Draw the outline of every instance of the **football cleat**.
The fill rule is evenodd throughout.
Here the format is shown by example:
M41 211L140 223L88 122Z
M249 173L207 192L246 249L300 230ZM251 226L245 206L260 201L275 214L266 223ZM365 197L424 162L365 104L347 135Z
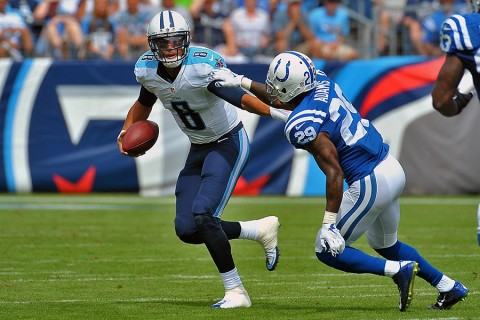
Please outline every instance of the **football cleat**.
M226 291L224 298L211 306L213 308L231 308L250 307L252 304L248 294L243 285L237 287Z
M269 216L264 218L257 220L259 224L259 236L257 240L262 246L265 252L266 260L266 266L267 270L271 271L275 270L277 264L279 259L279 250L277 245L278 239L278 229L280 225L278 217L274 216Z
M392 278L398 288L400 296L399 307L399 311L405 311L409 306L413 297L413 291L414 281L416 274L419 270L417 262L411 261L400 261L400 269Z
M439 310L449 310L452 306L461 301L465 300L469 293L469 291L464 285L457 281L454 286L450 291L444 292L440 292L437 299L436 303L431 306L430 305L430 309Z

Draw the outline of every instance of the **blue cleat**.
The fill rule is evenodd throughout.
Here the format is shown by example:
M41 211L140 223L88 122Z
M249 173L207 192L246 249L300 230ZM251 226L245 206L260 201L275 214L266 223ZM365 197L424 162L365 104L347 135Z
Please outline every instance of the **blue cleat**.
M464 285L457 281L454 286L450 291L444 292L440 292L437 299L436 303L431 306L430 305L430 309L439 310L448 310L454 305L459 302L464 300L468 295L469 291Z
M400 296L399 307L399 311L405 311L409 306L413 297L413 292L414 280L416 275L419 270L417 262L411 261L400 261L400 269L392 278L398 288Z

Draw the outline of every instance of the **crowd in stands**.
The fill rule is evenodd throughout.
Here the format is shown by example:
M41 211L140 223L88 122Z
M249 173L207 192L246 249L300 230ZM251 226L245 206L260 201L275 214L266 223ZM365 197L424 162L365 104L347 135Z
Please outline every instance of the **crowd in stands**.
M318 59L347 61L365 57L352 40L352 12L360 13L375 24L372 46L375 56L391 54L392 37L400 30L407 30L408 40L414 54L435 56L442 54L439 48L439 31L444 20L451 14L468 10L464 0L362 0L358 1L324 0L8 0L0 0L0 57L11 57L18 60L28 57L51 57L63 60L70 59L133 60L149 49L145 33L146 27L153 16L162 10L169 9L179 12L190 22L193 38L192 43L214 49L223 55L228 62L268 61L278 53L287 50L296 50Z

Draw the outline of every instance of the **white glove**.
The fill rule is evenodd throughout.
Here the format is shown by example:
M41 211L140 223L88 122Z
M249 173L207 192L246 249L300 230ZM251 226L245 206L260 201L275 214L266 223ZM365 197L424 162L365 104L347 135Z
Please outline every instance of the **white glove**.
M281 121L285 123L286 123L292 111L283 109L279 109L272 107L270 107L270 114L273 119Z
M320 253L325 251L326 252L331 252L332 256L335 256L342 253L345 248L345 241L340 232L336 227L335 223L328 224L323 224L319 230L316 239L316 246L315 250Z
M236 88L241 87L249 91L252 81L243 75L239 75L233 72L227 68L219 68L221 69L216 69L211 72L210 73L208 78L211 82L216 80L215 86L219 87Z

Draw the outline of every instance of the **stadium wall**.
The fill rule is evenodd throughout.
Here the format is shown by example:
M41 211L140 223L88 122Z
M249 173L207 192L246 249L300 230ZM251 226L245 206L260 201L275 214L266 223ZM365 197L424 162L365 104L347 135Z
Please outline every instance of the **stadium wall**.
M26 59L22 63L0 58L0 167L0 191L14 193L54 192L67 193L112 192L137 192L143 195L173 195L177 175L183 165L189 146L188 140L178 129L169 113L157 102L150 119L160 124L160 136L154 148L140 158L123 157L117 150L116 138L129 108L138 95L139 89L133 74L133 63L96 61L56 61L49 59ZM480 193L480 172L478 163L480 158L480 110L477 99L457 118L443 118L432 110L430 92L444 58L413 57L391 57L345 63L328 63L316 60L317 67L323 70L340 85L361 114L377 127L391 147L391 152L400 159L407 176L406 194L447 194ZM282 123L269 118L263 118L241 111L241 116L251 139L250 160L234 192L238 195L325 195L325 178L307 152L293 149L284 137ZM229 65L232 70L263 83L268 66L263 64ZM459 88L466 90L473 88L471 77L466 77Z

